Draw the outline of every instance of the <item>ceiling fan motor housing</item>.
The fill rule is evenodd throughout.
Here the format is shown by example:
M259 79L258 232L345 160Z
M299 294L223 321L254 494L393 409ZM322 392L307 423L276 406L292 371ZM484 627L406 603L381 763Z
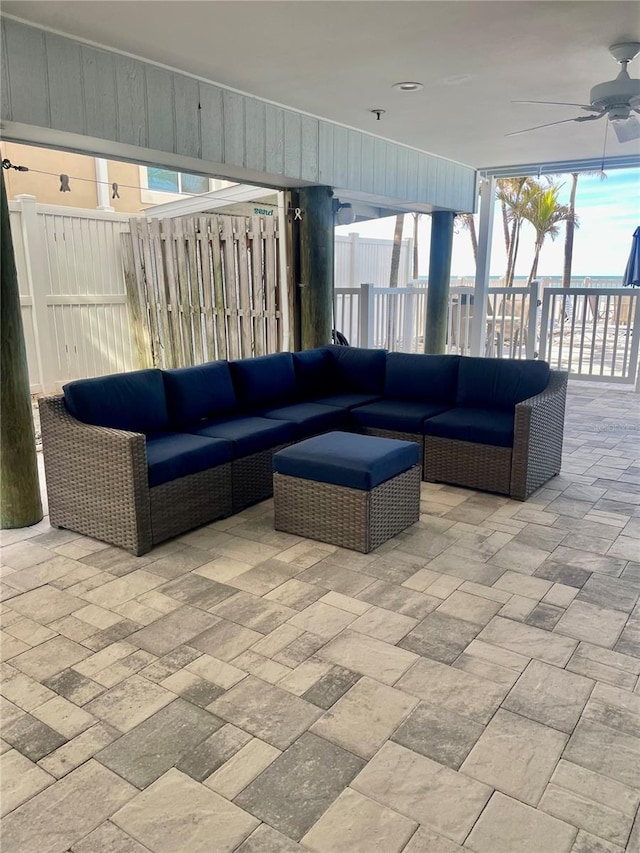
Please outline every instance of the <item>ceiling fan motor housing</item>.
M609 115L609 119L623 119L629 116L630 108L640 101L640 80L631 78L624 69L615 80L605 82L592 87L590 95L590 101L593 107L605 110Z

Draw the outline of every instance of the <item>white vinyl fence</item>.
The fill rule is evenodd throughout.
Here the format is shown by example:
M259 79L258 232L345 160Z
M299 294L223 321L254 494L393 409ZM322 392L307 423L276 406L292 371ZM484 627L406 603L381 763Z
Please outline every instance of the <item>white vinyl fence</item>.
M17 267L31 391L49 393L56 391L68 380L136 369L126 301L120 233L128 228L129 215L37 204L33 196L19 196L9 204L11 228Z

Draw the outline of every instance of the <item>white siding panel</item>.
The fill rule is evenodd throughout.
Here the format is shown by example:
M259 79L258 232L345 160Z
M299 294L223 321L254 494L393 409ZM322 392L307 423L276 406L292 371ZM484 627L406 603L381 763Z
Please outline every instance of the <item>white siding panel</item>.
M176 124L176 152L188 156L201 157L200 136L199 95L198 83L193 79L179 75L173 75Z
M299 178L301 174L302 159L301 144L302 146L301 127L301 118L300 114L287 110L284 113L284 173L290 177Z
M265 115L266 153L265 168L267 172L278 175L284 174L284 111L280 108L267 103Z
M348 177L348 133L347 129L339 126L335 126L334 131L333 158L334 167L333 182L333 186L343 187L347 185Z
M146 111L148 126L148 144L151 149L170 152L175 152L175 112L173 82L173 75L169 72L154 66L146 66Z
M122 56L116 64L116 75L119 139L122 143L146 147L148 143L148 127L146 109L145 66L138 61Z
M372 136L365 134L361 136L361 173L360 188L361 192L374 193L374 173L375 169L374 140Z
M245 106L245 166L250 169L258 171L264 171L265 165L265 126L266 122L265 103L253 99L247 99Z
M232 165L240 166L244 165L245 130L245 115L244 108L246 99L240 95L224 90L223 95L224 119L224 143L225 163Z
M418 186L419 152L408 148L407 153L407 181L406 188L407 198L412 199L416 199L419 197Z
M398 196L398 151L397 146L387 143L386 148L385 183L385 194L393 199Z
M25 27L10 20L6 20L7 57L11 89L12 117L14 121L48 128L50 120L44 32L33 28Z
M85 134L84 97L82 87L82 60L80 45L50 33L46 33L46 46L51 122L53 128L81 134Z
M319 150L318 154L319 170L319 180L320 184L332 186L336 185L334 178L334 126L327 122L319 121Z
M104 51L82 46L82 64L83 88L85 100L86 130L87 135L105 139L117 140L117 104L114 65L114 55Z
M347 185L354 190L360 190L361 186L362 168L362 145L363 135L355 131L348 131L348 164Z
M224 121L222 90L218 87L208 84L200 83L199 89L201 110L201 134L202 158L215 162L224 162L224 137L223 133Z
M374 138L374 158L373 181L373 192L380 195L385 195L386 191L386 180L387 162L386 158L387 152L387 144L385 140Z
M317 119L303 115L301 119L301 178L308 181L317 182L319 173L318 164L319 134L319 123Z

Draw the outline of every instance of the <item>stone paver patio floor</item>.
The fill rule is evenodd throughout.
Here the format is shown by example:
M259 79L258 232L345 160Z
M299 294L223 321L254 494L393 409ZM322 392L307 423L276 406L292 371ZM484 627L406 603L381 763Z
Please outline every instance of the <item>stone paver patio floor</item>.
M140 558L42 522L33 529L4 532L2 554L2 853L286 853L304 849L326 853L616 853L640 851L640 427L638 395L574 383L569 394L563 472L525 503L446 486L422 484L421 522L367 556L273 531L271 502L182 536Z

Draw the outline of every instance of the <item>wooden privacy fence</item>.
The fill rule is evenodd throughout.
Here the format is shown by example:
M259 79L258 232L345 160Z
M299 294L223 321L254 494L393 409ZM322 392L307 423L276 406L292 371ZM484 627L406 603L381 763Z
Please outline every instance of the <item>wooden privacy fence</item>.
M122 233L126 291L139 364L165 368L191 365L218 359L236 359L280 351L283 343L283 305L285 300L280 273L278 225L274 218L258 216L245 217L216 214L160 220L130 219L130 233Z

